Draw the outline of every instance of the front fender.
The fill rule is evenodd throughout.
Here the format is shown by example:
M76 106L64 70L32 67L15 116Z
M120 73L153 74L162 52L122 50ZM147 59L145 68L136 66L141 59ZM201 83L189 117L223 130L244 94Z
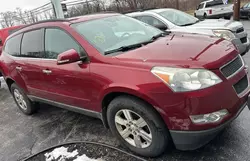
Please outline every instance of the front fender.
M102 103L106 96L112 93L122 93L134 96L139 98L143 100L153 106L155 110L156 110L162 115L168 116L167 115L164 111L159 108L160 107L158 103L153 99L149 96L148 96L144 90L136 86L132 86L124 84L111 84L111 85L105 88L101 93L99 97L100 103L101 101Z

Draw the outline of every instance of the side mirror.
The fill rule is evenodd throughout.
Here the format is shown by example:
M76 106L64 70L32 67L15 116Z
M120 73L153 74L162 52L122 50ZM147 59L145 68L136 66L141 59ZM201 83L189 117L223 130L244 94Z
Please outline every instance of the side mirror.
M155 25L153 26L159 29L164 31L168 29L169 28L165 25L164 24L160 25Z
M75 62L82 60L81 59L79 55L76 50L72 49L69 50L64 52L58 55L57 60L57 64L59 65L63 64L67 64Z

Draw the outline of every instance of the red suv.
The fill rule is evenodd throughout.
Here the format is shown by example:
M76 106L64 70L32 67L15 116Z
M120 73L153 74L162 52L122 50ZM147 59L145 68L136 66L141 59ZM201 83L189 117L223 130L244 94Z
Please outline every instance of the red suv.
M223 39L201 35L163 32L144 23L120 14L111 13L90 15L72 19L50 21L33 24L22 29L10 36L5 44L0 60L0 66L8 86L18 106L22 112L28 115L36 111L36 102L42 102L85 114L101 119L106 127L110 128L112 132L126 147L140 155L152 157L158 156L165 151L167 146L173 141L177 149L186 150L197 149L210 141L232 121L238 116L247 104L249 92L247 71L242 58L231 43Z

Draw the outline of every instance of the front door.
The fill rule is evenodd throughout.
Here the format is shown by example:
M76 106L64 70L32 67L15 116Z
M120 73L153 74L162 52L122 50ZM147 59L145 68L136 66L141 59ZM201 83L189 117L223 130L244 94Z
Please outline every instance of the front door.
M80 107L88 108L90 101L90 96L89 91L91 90L89 85L91 84L89 69L89 63L84 63L76 62L68 64L57 65L57 56L62 53L66 51L71 49L75 49L81 56L86 56L85 50L67 33L63 30L56 28L49 28L45 30L45 48L46 58L42 62L42 67L43 71L44 79L43 85L47 87L47 97L46 99L60 103L73 106Z

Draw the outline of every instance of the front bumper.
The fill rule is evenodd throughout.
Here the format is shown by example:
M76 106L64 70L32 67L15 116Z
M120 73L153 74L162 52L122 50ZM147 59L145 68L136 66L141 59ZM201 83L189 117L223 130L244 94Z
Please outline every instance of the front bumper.
M246 107L247 103L244 103L237 113L236 113L234 117L233 117L229 120L219 126L218 127L207 130L199 131L180 131L170 130L170 133L172 137L174 143L177 149L182 150L194 150L199 148L205 145L213 139L228 125L235 119L238 117L245 107Z
M243 44L240 39L236 39L232 40L232 43L236 46L239 51L239 53L243 56L244 55L249 51L250 47L250 42L248 38L247 37L247 42Z

